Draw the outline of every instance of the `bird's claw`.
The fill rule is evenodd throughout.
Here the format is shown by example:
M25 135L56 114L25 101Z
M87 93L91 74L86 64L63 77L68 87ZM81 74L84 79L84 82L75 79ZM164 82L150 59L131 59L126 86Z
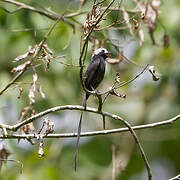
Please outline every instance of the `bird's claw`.
M98 90L93 90L93 94L97 95L99 92Z

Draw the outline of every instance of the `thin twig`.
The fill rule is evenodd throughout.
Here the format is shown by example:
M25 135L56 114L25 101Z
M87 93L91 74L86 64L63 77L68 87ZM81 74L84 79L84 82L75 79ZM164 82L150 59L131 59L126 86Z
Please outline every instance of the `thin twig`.
M115 145L112 145L112 180L115 180L116 168L115 154Z
M61 15L57 14L59 13L54 12L51 10L52 11L44 10L40 10L35 8L35 7L28 5L24 3L13 0L0 0L1 1L5 3L13 4L14 5L19 7L16 11L11 12L4 8L2 8L3 10L9 13L13 13L17 12L17 10L24 9L37 13L53 20L57 20ZM79 12L75 12L65 15L64 16L63 20L67 23L71 25L72 27L72 23L66 19L70 18L85 14L86 14L90 11L81 11ZM141 11L136 9L134 10L126 10L128 13L133 14L140 13ZM122 8L116 7L118 8L112 8L108 7L108 9L108 10L113 11L122 11ZM104 7L101 9L106 10L107 8L107 7ZM100 3L102 3L101 1Z
M34 7L18 1L12 0L0 0L3 2L15 5L15 6L22 7L20 8L25 9L33 12L38 13L47 17L53 20L57 20L59 17L59 15L53 12L50 13L49 11L41 10L37 9Z
M102 96L100 95L97 96L98 98L99 103L98 110L101 114L103 102L102 101ZM105 117L106 116L102 115L103 124L103 128L104 130L106 126L105 125Z
M106 121L104 120L106 120L104 115L102 115L103 121L103 128L105 131L106 127Z
M141 72L131 79L127 81L124 81L119 84L116 86L112 86L112 88L104 92L90 91L87 90L88 93L91 94L98 96L98 95L102 95L108 94L108 95L106 95L105 99L103 100L103 104L104 103L106 99L109 94L111 91L117 89L126 85L132 82L140 76L146 71L149 66L149 64L147 64Z
M22 74L26 71L28 64L27 64L25 68L24 67L23 71L20 71L8 84L0 91L0 95L2 95L18 78L19 80L19 76L20 78Z
M170 125L174 123L179 119L180 119L180 114L170 119L163 121L161 121L153 123L142 125L134 126L130 127L134 130L141 130L153 128L157 128L155 127ZM130 131L129 130L128 128L119 128L115 129L103 130L98 131L82 132L81 133L81 137L98 136L114 134L126 132ZM34 134L10 134L9 136L9 134L5 136L4 135L0 135L0 139L21 139L32 138L36 138L38 137ZM77 133L52 133L54 134L49 134L45 137L43 138L73 138L77 137Z
M103 100L102 104L104 104L107 98L110 94L110 93L115 86L116 84L116 80L112 86L111 91L106 94Z
M51 33L55 27L62 18L62 17L63 16L59 17L55 23L53 24L49 30L45 35L42 40L39 44L37 50L34 54L30 61L30 63L27 63L23 69L23 70L18 73L4 88L0 91L0 95L2 95L13 83L14 85L14 82L18 79L19 79L29 66L31 66L31 64L33 61L35 59L42 48L43 45L46 41L48 37Z
M98 97L99 102L98 111L101 112L102 110L102 99L101 95L96 96Z
M133 78L127 81L124 81L116 86L115 86L111 89L101 93L96 93L99 95L103 95L108 93L112 91L113 90L117 89L126 85L132 82L145 72L149 66L149 64L147 64L142 71ZM95 94L95 92L92 92L92 94Z
M59 61L55 59L54 59L56 62L66 66L73 67L81 67L79 65L75 65L66 63L65 62Z
M9 11L9 10L5 8L0 6L1 9L10 14L13 14L17 12L22 9L22 7L18 7L17 9L13 11Z
M128 128L134 139L138 147L141 154L143 160L145 164L148 174L148 180L152 180L152 174L148 160L145 153L139 140L135 132L132 128L130 124L126 121L124 119L120 118L117 116L116 118L114 117L115 119L119 120Z
M23 167L23 163L21 161L13 159L1 159L0 157L0 161L5 161L6 162L7 161L14 162L18 164L19 164L21 169L20 170L20 174L22 174Z
M180 174L172 178L168 179L169 180L180 180Z

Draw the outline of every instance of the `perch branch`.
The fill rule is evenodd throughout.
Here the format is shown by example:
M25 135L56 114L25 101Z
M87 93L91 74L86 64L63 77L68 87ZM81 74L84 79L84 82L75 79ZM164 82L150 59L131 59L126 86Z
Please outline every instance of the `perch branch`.
M113 118L113 119L121 121L127 128L130 132L134 138L135 141L138 146L139 149L141 153L142 158L145 164L148 174L148 179L150 180L152 179L152 175L151 171L147 158L141 145L138 138L135 133L135 132L128 122L126 121L122 118L116 115L108 113L109 112L100 112L96 109L92 108L86 108L86 112L87 111L99 114ZM17 123L18 124L11 126L9 126L5 125L9 128L6 128L13 131L16 131L21 127L24 125L29 123L51 112L55 112L56 111L69 109L72 110L83 110L85 109L81 106L76 106L68 105L66 106L60 106L53 108L47 110L37 114L21 122ZM172 122L180 117L180 115L179 115L174 118L170 120L168 120ZM5 128L5 126L1 125L0 127ZM8 135L4 136L7 137L7 136Z
M90 32L86 35L85 40L83 45L82 50L80 54L79 60L79 64L81 68L80 69L80 78L81 84L83 88L83 90L87 93L92 94L96 94L96 92L89 91L88 88L87 90L84 84L83 77L83 71L84 63L86 56L88 44L89 37L93 31L94 29L94 27L96 27L102 19L106 12L111 6L114 2L116 0L112 0L109 4L105 9L97 20L96 22L89 31Z
M172 124L179 119L180 119L180 114L170 119L163 121L161 121L153 123L142 125L134 126L130 127L134 130L140 130L153 128L161 126L163 126L167 125ZM85 132L81 132L81 137L98 136L106 135L111 134L121 133L129 131L129 129L127 128L116 128L118 129L103 130L97 131ZM37 138L35 134L22 134L24 135L18 134L12 134L10 135L0 135L0 139L16 139ZM73 138L77 137L77 133L52 133L54 134L49 134L43 138Z

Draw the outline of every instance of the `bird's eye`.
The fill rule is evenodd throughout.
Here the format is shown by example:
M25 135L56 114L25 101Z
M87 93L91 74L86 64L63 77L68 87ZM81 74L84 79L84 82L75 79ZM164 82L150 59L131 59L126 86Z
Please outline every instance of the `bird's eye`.
M103 53L106 51L102 50L102 54Z

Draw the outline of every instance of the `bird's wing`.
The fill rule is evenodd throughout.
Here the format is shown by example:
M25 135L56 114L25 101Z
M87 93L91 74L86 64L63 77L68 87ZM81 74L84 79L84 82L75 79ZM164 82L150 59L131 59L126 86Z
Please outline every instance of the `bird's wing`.
M91 62L88 67L85 73L85 80L84 78L85 87L89 90L93 90L92 87L90 87L93 83L92 84L93 79L97 78L96 77L96 73L98 69L100 62L100 58L95 59L97 60L91 61Z

